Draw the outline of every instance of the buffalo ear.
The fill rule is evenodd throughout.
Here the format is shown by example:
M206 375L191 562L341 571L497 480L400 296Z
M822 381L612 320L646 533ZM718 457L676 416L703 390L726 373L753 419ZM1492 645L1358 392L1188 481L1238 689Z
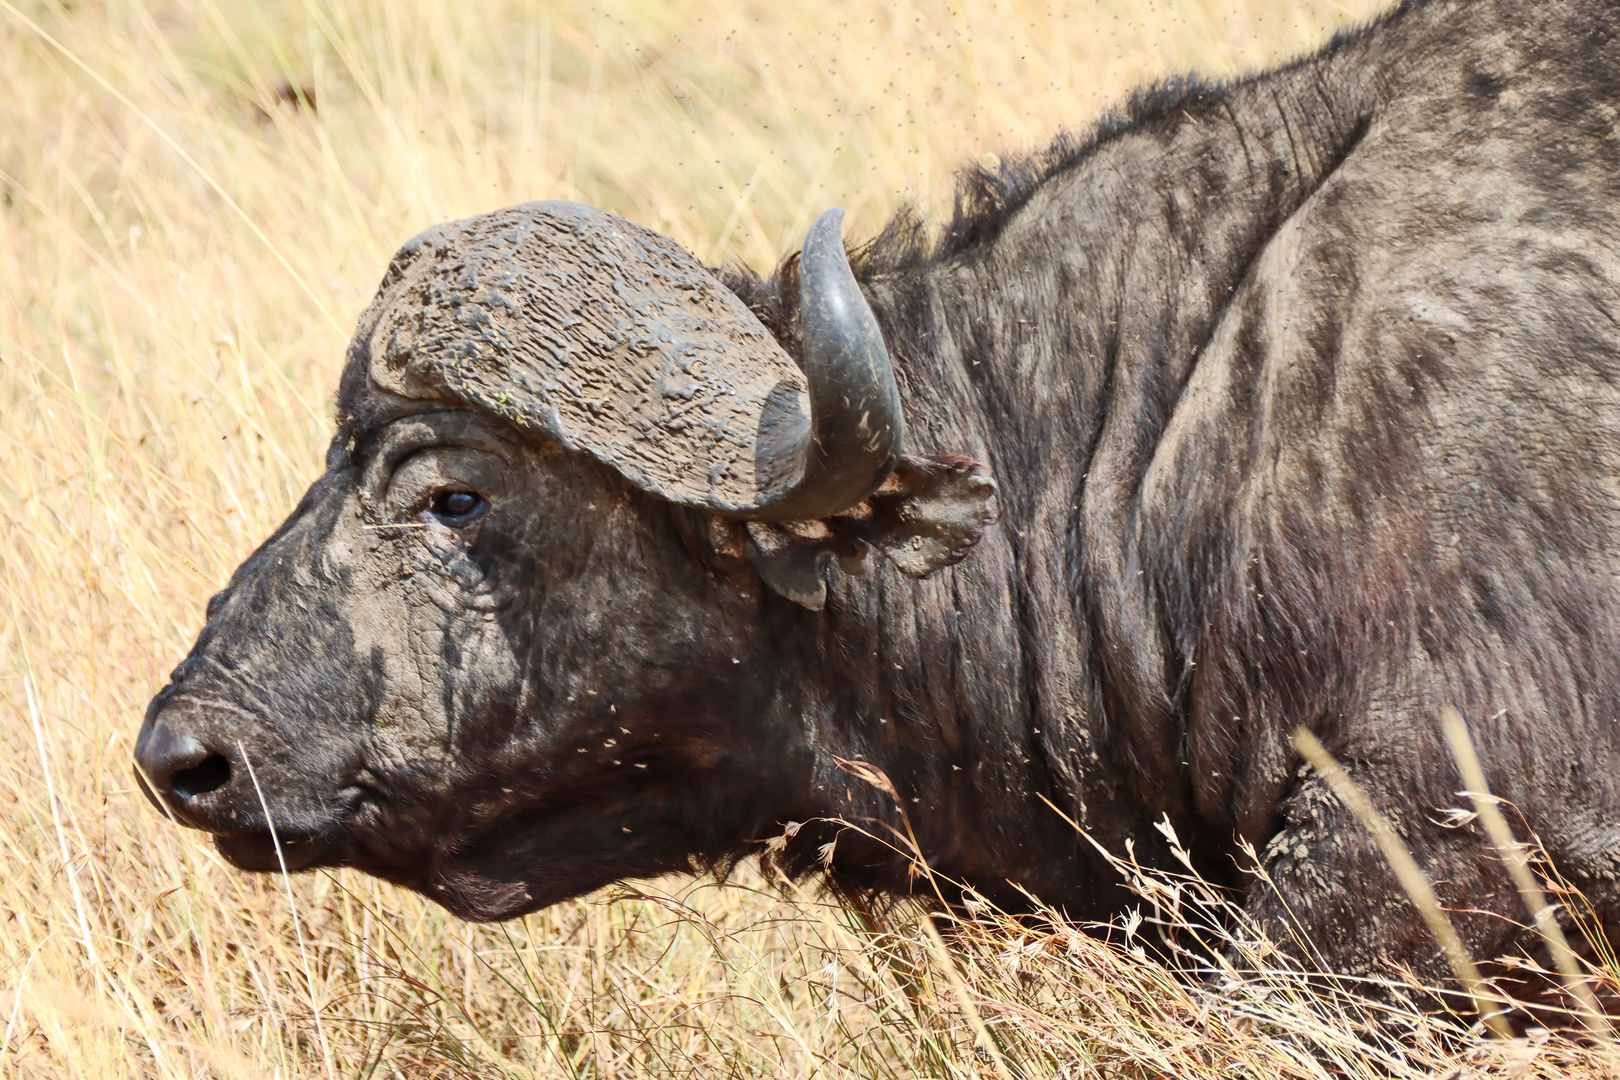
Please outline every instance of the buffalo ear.
M845 573L864 574L867 546L875 548L907 576L919 579L961 560L1000 516L996 485L986 466L960 455L921 457L905 455L882 486L861 503L823 521L770 522L746 521L747 548L752 564L768 588L810 610L819 611L825 607L827 570L835 557Z
M986 466L959 454L924 457L904 455L884 484L860 504L829 520L828 524L835 533L859 538L878 550L908 576L919 579L960 561L979 540L986 528L998 520L997 487Z
M780 595L812 611L821 611L826 604L826 570L835 557L847 572L864 573L865 546L859 540L837 534L820 520L776 523L749 520L746 524L751 561L765 585Z
M689 550L711 569L729 577L753 568L768 589L809 609L819 611L826 605L825 573L830 561L836 558L846 573L864 574L866 546L861 540L835 534L821 521L772 523L724 517L718 514L678 506L673 508L677 532Z

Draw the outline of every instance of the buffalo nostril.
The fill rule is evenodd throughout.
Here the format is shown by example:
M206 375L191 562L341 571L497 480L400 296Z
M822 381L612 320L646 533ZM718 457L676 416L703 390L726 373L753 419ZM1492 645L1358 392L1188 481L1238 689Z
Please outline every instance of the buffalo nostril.
M231 765L224 756L204 746L194 738L172 728L162 720L158 720L138 739L135 756L144 787L147 782L155 791L183 803L220 788L230 780Z
M229 762L223 755L214 752L197 765L174 772L169 781L170 790L181 799L188 800L223 787L230 780L231 770Z

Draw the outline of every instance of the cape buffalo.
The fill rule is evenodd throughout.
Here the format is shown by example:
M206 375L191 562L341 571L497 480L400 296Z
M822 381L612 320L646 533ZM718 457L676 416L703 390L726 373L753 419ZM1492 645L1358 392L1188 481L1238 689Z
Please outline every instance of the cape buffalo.
M1329 965L1355 972L1390 957L1439 975L1438 950L1365 832L1291 749L1296 724L1313 730L1395 822L1478 957L1510 950L1524 916L1501 864L1477 829L1439 824L1461 785L1437 718L1451 704L1469 719L1492 783L1607 922L1620 914L1620 10L1607 2L1413 2L1304 61L1228 85L1183 84L1149 94L1089 137L964 181L954 219L936 235L903 214L849 262L832 212L771 278L708 271L673 241L595 208L529 203L430 229L397 254L348 351L325 476L211 603L199 642L149 708L135 755L154 798L242 868L305 867L348 864L420 891L467 919L506 919L623 878L731 862L802 822L774 859L850 890L905 891L906 858L828 819L911 826L930 865L1008 905L1023 887L1081 920L1115 915L1128 900L1109 867L1042 796L1108 849L1167 865L1162 816L1264 921L1296 920ZM1272 889L1237 868L1244 842L1256 847ZM851 760L881 768L894 796L848 774Z

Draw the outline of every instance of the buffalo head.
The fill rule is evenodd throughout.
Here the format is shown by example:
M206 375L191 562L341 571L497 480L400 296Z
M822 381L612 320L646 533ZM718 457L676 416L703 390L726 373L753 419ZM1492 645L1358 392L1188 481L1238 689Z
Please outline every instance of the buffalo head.
M151 705L136 746L137 771L153 800L180 823L212 832L228 860L252 870L350 864L421 891L470 919L511 917L609 882L724 859L802 812L821 749L804 719L816 636L793 622L818 618L833 558L856 570L870 545L915 577L959 558L991 517L994 486L980 467L960 458L918 459L902 454L901 399L881 333L843 254L836 210L812 226L799 263L798 365L737 297L670 239L600 211L570 203L532 203L428 230L397 254L350 347L326 473L210 605L198 643Z

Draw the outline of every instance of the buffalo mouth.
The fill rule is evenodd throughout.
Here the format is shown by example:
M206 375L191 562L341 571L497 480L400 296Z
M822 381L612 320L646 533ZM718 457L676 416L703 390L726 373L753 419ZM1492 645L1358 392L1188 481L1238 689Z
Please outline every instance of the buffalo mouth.
M331 860L333 846L327 839L317 834L269 832L264 829L216 834L214 838L216 849L232 865L245 871L262 872L293 872L313 868Z
M297 813L277 814L273 826L261 818L239 824L216 812L206 824L222 857L239 870L269 873L307 871L323 867L348 867L415 891L463 919L481 923L512 919L627 878L642 878L721 861L732 848L717 836L714 824L685 812L694 800L661 769L635 773L630 784L604 782L597 776L538 794L456 789L447 793L442 782L418 786L396 780L385 789L371 780L346 786L336 802L299 823Z

